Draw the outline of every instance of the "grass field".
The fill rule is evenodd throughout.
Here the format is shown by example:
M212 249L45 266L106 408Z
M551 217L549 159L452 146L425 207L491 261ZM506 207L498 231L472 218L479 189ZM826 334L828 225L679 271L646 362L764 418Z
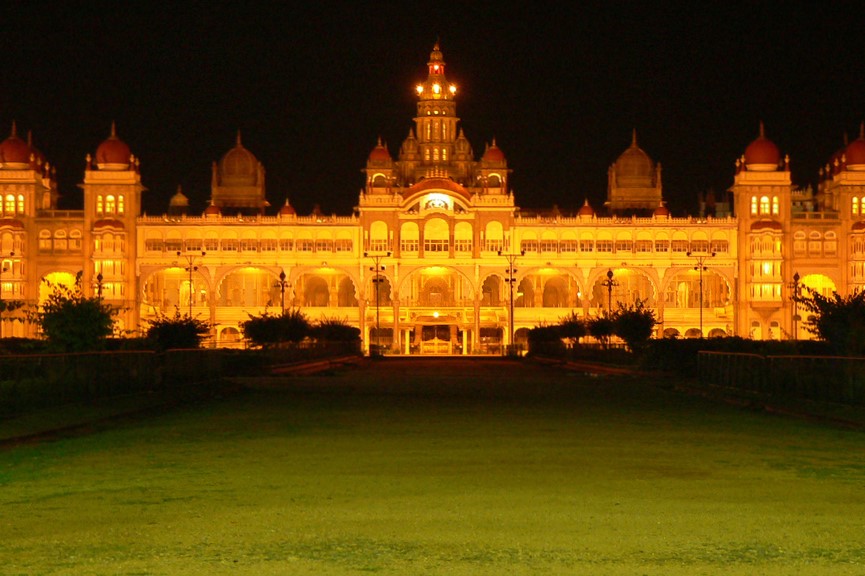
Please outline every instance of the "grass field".
M387 360L339 373L288 380L284 387L255 390L122 423L83 436L10 448L0 452L0 575L290 574L621 574L626 575L773 574L865 574L865 443L863 433L747 411L671 392L631 378L594 378L516 362L477 361Z

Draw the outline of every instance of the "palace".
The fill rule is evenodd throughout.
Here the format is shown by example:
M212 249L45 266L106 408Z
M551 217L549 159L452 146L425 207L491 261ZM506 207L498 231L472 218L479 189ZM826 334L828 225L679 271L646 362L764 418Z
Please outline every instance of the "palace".
M447 80L443 56L437 44L431 52L426 80L417 86L417 114L395 158L381 141L369 153L356 212L348 215L297 214L288 201L269 214L263 167L237 134L235 145L213 166L211 201L203 214L190 214L188 200L179 189L162 216L142 215L140 162L112 125L109 137L85 161L82 210L59 210L55 174L46 157L13 129L0 146L0 298L4 302L0 337L36 335L36 328L25 321L23 306L45 301L50 283L71 285L80 272L84 289L121 309L117 332L135 331L159 314L187 313L211 323L213 346L241 346L240 323L261 312L297 307L311 319L340 319L360 328L366 346L377 344L399 354L500 354L504 346L525 342L528 329L574 314L586 318L622 303L646 302L660 320L658 335L687 337L736 335L758 339L809 338L791 296L804 288L846 294L865 287L865 133L830 156L816 193L793 186L788 160L761 130L735 163L731 210L707 197L700 217L673 218L663 201L661 169L638 144L637 135L609 168L607 201L597 212L588 202L574 215L521 213L511 190L506 155L493 140L478 158L458 123L456 86Z

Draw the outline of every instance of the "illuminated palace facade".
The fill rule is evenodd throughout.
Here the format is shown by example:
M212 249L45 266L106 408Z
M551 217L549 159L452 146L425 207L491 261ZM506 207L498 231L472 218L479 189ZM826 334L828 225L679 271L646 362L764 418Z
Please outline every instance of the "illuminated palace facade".
M788 161L761 131L736 162L731 210L710 205L700 217L673 218L663 202L661 168L638 146L637 135L609 168L607 203L596 212L587 202L575 215L520 212L509 184L510 171L503 151L492 140L478 160L458 123L455 86L446 79L443 57L437 45L431 53L426 80L417 86L417 115L395 158L381 141L370 152L356 210L350 215L297 214L288 201L268 215L264 168L237 136L235 144L213 167L211 201L204 214L190 214L188 201L179 190L162 216L142 215L139 161L112 128L110 135L85 161L82 210L57 210L58 193L53 168L30 141L13 132L0 146L0 298L5 302L1 336L33 336L37 332L13 303L33 305L47 298L48 282L70 284L80 272L84 290L121 309L117 332L137 330L159 314L189 313L212 324L212 342L218 346L241 346L240 324L252 315L288 308L301 309L310 320L338 319L360 328L365 345L378 344L400 354L497 353L513 340L520 344L531 327L554 323L572 313L585 318L639 298L657 312L659 336L736 335L758 339L808 338L790 296L803 287L846 294L865 286L865 138L863 134L830 157L816 192L793 186Z

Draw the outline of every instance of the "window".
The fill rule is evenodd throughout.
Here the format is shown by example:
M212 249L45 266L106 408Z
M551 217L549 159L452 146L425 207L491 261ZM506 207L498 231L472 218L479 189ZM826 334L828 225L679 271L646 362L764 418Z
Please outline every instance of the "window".
M260 241L260 248L261 252L273 252L277 251L278 247L278 243L276 239L271 238L267 238Z
M65 251L68 249L68 245L67 234L66 230L56 230L54 236L54 247L55 251Z
M778 214L779 216L779 200L778 196L774 196L772 199L772 214L777 216Z
M557 253L557 241L553 239L542 239L539 244L540 251L544 253Z
M389 243L387 239L381 238L383 239L369 239L369 251L374 252L385 252L389 251Z
M611 253L613 250L613 244L612 240L598 240L596 243L597 252L602 252Z
M578 248L578 242L575 240L562 240L559 244L559 248L560 252L565 253L576 253Z
M727 240L715 239L717 240L712 240L710 247L712 252L719 253L727 253L729 250L729 244Z
M75 251L80 252L82 249L82 234L81 230L77 229L72 229L69 233L69 241L68 246L70 251Z
M852 213L853 215L857 215L860 213L860 209L859 198L853 196L852 201Z
M244 252L258 252L258 241L255 239L245 238L240 240L240 250Z
M667 240L655 240L655 251L663 253L669 252L670 248L670 242Z
M238 243L237 239L223 239L221 242L220 247L222 251L231 252L238 252Z
M417 238L409 239L403 238L400 243L401 251L404 252L418 252L419 246L419 242Z
M117 213L120 214L124 214L125 212L125 198L122 194L118 196L117 205Z
M17 212L20 214L24 214L24 196L19 194L18 199L18 203Z
M289 252L294 250L294 240L289 238L284 238L279 240L279 249L285 252Z
M219 251L220 247L220 243L218 238L206 238L204 243L205 245L205 251L210 252L214 252Z
M97 195L96 200L96 213L100 215L103 214L104 210L104 203L103 196L101 195Z
M448 252L449 248L449 244L448 240L440 239L425 239L424 244L424 252Z
M105 198L105 212L109 214L114 214L116 211L116 201L114 195L107 195Z
M336 239L334 242L334 251L343 253L347 252L351 252L353 249L353 241L347 237L343 239Z
M825 256L835 256L837 249L837 240L836 233L832 231L827 231L824 235L823 251Z
M635 243L635 251L638 253L648 253L652 252L653 244L651 240L637 240Z
M5 206L4 210L7 215L11 215L15 213L15 196L11 194L6 196Z
M617 240L615 243L615 252L626 252L628 253L633 252L633 242L630 240Z
M709 253L709 242L706 240L695 240L691 242L691 251L699 253Z
M39 233L39 251L44 252L50 252L52 248L51 233L49 230L42 229Z
M313 239L298 239L297 244L297 250L303 252L310 252L314 251L315 245Z
M521 241L521 250L528 253L535 252L535 254L538 250L538 241L534 239L525 239Z
M497 252L502 250L503 242L501 239L487 239L485 242L485 251Z
M594 241L590 240L580 240L579 244L581 252L590 253L594 251Z
M753 215L757 215L758 213L758 200L756 196L755 196L751 198L751 214Z
M201 252L203 243L201 238L189 238L185 240L184 246L185 250L189 252Z
M332 240L328 239L318 239L315 243L315 252L333 252L333 245Z
M182 240L178 238L178 239L171 238L165 240L164 246L166 251L173 253L177 252L182 251L183 245Z
M764 196L760 198L760 215L766 215L770 213L770 201L768 196Z
M472 252L472 239L456 239L454 245L455 251L460 252Z
M672 240L671 245L671 251L674 253L687 253L690 249L688 240Z
M145 250L149 252L163 252L163 243L162 239L153 238L149 238L145 240Z

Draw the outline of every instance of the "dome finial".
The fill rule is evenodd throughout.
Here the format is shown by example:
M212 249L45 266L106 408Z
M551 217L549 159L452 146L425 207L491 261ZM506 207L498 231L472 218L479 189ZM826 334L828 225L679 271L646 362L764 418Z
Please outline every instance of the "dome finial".
M863 122L860 122L860 129L859 138L861 139L865 139L865 121L861 121Z
M631 146L634 147L638 147L637 140L637 132L635 126L632 130L632 141Z
M241 145L242 147L241 132L241 131L238 127L236 135L236 146L240 147Z
M10 137L14 138L17 137L17 125L15 120L12 121Z
M109 138L114 139L118 138L117 137L116 130L116 124L114 120L112 120L111 125Z
M759 123L759 138L765 138L765 133L764 122L761 120Z

